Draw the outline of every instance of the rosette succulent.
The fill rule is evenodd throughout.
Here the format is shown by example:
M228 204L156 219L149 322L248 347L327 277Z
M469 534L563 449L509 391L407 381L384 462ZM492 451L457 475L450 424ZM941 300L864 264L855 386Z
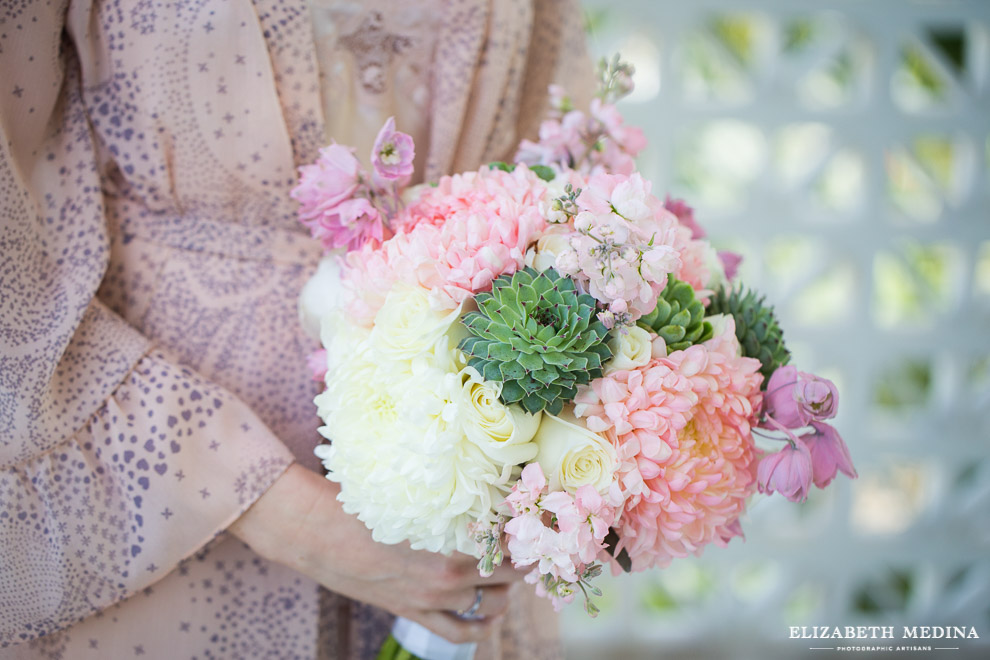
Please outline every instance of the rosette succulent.
M596 301L589 295L577 292L573 281L560 275L551 268L538 273L530 267L511 275L503 275L494 280L492 292L475 295L478 311L467 313L461 320L473 336L463 339L458 346L468 357L470 365L479 371L486 380L502 382L501 399L505 404L520 403L530 414L544 410L554 415L560 414L565 402L573 400L577 393L576 385L588 383L602 374L602 364L612 356L607 344L609 332L597 318Z
M759 297L752 291L743 292L739 289L727 290L723 288L717 291L712 297L707 309L707 314L731 314L735 321L735 333L745 356L759 359L762 365L760 370L764 377L764 388L772 374L777 368L789 362L790 354L784 343L782 331L774 314L772 306L766 305L764 297Z
M695 298L693 287L669 275L667 285L658 297L657 306L653 311L641 317L637 322L639 326L654 332L665 341L668 354L674 351L686 349L692 345L706 341L712 337L713 331L711 324L704 320L705 309L701 302Z

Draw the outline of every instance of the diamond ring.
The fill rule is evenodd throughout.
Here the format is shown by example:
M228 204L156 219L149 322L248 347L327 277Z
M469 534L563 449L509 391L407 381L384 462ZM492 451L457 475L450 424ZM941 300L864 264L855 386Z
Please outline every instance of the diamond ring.
M457 611L456 615L463 619L475 619L480 618L477 613L480 609L484 593L482 587L476 587L474 600L470 607L466 609Z

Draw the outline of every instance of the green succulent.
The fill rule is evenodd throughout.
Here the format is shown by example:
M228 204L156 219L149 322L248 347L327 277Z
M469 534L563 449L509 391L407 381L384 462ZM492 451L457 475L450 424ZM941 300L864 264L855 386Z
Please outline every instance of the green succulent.
M766 305L764 297L757 297L756 292L737 289L729 291L723 288L717 291L712 297L707 309L707 314L731 314L735 321L735 332L745 356L759 359L762 365L760 370L764 377L764 388L774 370L790 361L790 354L785 345L782 331L774 314L772 306Z
M602 375L602 364L612 356L607 344L609 332L596 316L596 301L591 296L577 292L573 281L560 275L552 268L539 273L530 267L511 275L503 275L494 280L492 291L474 296L479 310L465 314L462 321L473 336L463 339L458 346L469 358L468 364L479 371L486 380L503 382L501 400L506 404L520 403L530 414L545 410L551 414L559 414L564 403L574 399L578 386Z
M701 302L696 299L693 288L687 283L669 276L667 285L658 298L657 307L651 312L641 317L636 323L643 328L652 331L664 339L666 343L668 354L674 351L686 349L692 345L704 342L713 336L712 324L704 320L705 309Z

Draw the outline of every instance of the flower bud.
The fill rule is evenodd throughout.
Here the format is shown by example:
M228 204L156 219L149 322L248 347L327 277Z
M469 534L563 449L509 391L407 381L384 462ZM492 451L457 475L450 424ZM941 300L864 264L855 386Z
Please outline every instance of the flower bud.
M800 502L805 500L812 481L812 461L810 451L803 441L798 439L779 451L765 456L760 460L757 472L758 488L761 493L779 492L791 501Z
M824 488L833 480L839 470L852 479L858 476L854 467L847 447L840 435L832 426L824 423L813 421L811 424L813 431L800 437L808 446L811 456L814 482L817 487Z
M804 372L798 372L795 366L787 365L775 370L769 381L764 402L764 412L778 424L786 428L793 429L806 426L813 421L822 421L835 416L838 405L838 393L832 381ZM770 428L775 428L771 423Z

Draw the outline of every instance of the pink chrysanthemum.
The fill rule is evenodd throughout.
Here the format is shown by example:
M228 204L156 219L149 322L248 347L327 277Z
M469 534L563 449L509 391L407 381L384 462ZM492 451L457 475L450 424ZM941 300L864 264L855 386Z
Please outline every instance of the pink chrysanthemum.
M545 231L546 223L539 210L540 202L546 194L546 185L523 165L511 173L486 169L442 178L436 187L425 191L417 201L403 211L395 220L397 235L380 246L371 245L348 255L345 277L352 294L351 314L367 323L373 317L393 283L399 280L419 284L430 291L437 306L452 308L475 293L487 290L498 275L514 273L522 264L527 247Z
M598 379L579 393L575 412L586 419L589 429L606 434L615 444L620 462L618 473L626 503L618 528L621 542L633 561L634 570L668 565L673 558L700 553L707 543L722 545L741 533L738 522L748 496L756 490L755 472L757 452L750 433L750 421L760 402L760 362L740 356L731 319L723 333L702 345L696 345L633 370L618 371Z

